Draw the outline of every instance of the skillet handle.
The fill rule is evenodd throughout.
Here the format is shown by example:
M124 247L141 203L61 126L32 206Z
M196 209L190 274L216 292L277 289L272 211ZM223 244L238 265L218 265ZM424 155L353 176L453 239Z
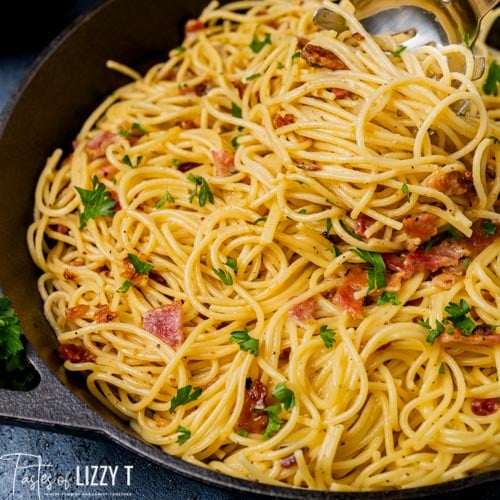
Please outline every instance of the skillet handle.
M36 353L28 341L25 347L28 358L40 375L40 382L37 387L29 391L17 391L5 389L0 389L0 422L47 428L54 431L98 432L103 431L106 426L103 420L87 406L62 383L48 368Z

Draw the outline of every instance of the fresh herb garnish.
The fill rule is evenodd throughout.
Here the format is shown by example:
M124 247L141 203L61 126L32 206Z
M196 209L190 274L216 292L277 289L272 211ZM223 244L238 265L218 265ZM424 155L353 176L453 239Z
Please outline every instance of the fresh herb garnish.
M394 292L390 292L384 291L379 298L376 305L383 305L389 303L394 305L398 305L401 303L398 298L396 293Z
M328 236L333 226L333 224L331 218L327 218L326 221L326 232L325 230L326 236Z
M463 239L463 235L457 229L450 225L448 225L446 229L442 231L435 236L431 238L425 243L424 248L424 252L427 252L433 247L445 240L450 238L456 241L460 241Z
M175 199L174 198L170 193L168 189L165 189L165 191L161 199L155 204L155 208L160 209L166 203L175 203Z
M460 299L458 304L451 302L445 307L445 311L450 315L445 318L445 321L448 321L454 325L460 331L462 335L469 336L471 335L476 326L473 320L466 315L470 312L470 306L464 299Z
M247 77L246 78L247 81L251 81L256 79L262 76L261 73L255 73L251 75L250 75Z
M472 49L471 38L470 33L460 34L463 44L464 42L465 47L470 50Z
M383 259L381 253L367 251L355 248L350 249L362 259L372 265L367 271L368 273L368 285L367 296L373 289L380 289L386 286L386 267Z
M411 199L411 192L410 192L407 184L405 183L403 183L401 189L402 193L406 195L407 202L409 203Z
M489 68L487 76L485 81L483 85L483 90L486 94L490 95L492 94L496 96L498 95L498 85L500 82L500 65L494 59Z
M122 161L128 166L132 168L137 168L140 164L143 158L144 157L140 155L136 157L136 162L134 165L128 154L122 158Z
M93 176L92 181L92 189L88 190L80 187L75 187L79 195L84 206L84 210L80 214L80 229L84 229L86 226L89 219L94 219L100 216L111 216L115 214L115 210L113 208L117 202L112 198L112 193L106 190L106 187L103 183L99 182L97 176Z
M176 430L177 433L179 433L177 441L178 444L182 444L186 442L191 436L191 431L188 429L184 427L179 425Z
M401 54L405 51L407 47L405 46L400 46L396 49L391 51L392 56L397 57L401 57Z
M137 256L131 253L128 253L128 258L132 264L134 268L137 273L146 275L147 274L153 269L153 265L140 260Z
M213 204L214 202L214 196L206 179L200 176L197 176L191 173L187 174L187 179L194 183L195 187L189 198L189 202L192 203L195 197L198 197L198 202L200 207L204 207L207 201Z
M217 269L213 268L213 271L216 275L222 282L224 284L229 286L233 284L233 279L231 274L223 269L219 268Z
M237 103L232 102L231 107L231 115L236 118L242 118L242 111L241 107L236 104Z
M275 398L283 404L284 409L289 410L295 406L295 395L293 391L287 388L285 382L281 382L276 385L272 393Z
M268 416L268 423L265 430L263 437L265 439L269 439L280 430L281 425L283 422L279 415L282 410L282 405L272 405L267 407L262 411L266 412Z
M259 352L259 340L251 337L248 333L248 329L243 329L245 330L231 332L230 337L230 343L235 344L233 343L239 344L240 350L250 352L253 356L258 356Z
M173 413L178 406L187 404L188 403L197 400L202 393L202 389L198 388L193 390L191 385L187 385L178 389L175 396L171 399L170 404L169 412Z
M118 293L125 293L130 289L133 284L131 280L125 280L118 289Z
M336 332L328 327L326 324L322 324L324 325L321 325L319 331L320 337L322 340L326 348L331 348L335 342L335 338Z
M12 301L6 297L0 295L0 388L5 388L13 390L29 390L36 386L39 379L38 374L34 368L29 362L26 357L22 340L23 333L21 327L20 321L12 307Z
M267 217L260 217L256 219L253 223L253 225L256 225L260 223L265 223L267 221Z
M258 38L257 29L254 33L252 40L249 46L254 53L258 53L267 45L271 45L271 36L269 32L266 32L263 39Z
M236 273L237 273L238 267L237 260L234 258L228 258L225 263L225 265L229 267Z
M439 374L445 374L445 364L442 362L440 365L438 370Z
M489 220L483 220L482 223L482 232L483 236L491 236L495 235L497 229L496 225L493 221Z

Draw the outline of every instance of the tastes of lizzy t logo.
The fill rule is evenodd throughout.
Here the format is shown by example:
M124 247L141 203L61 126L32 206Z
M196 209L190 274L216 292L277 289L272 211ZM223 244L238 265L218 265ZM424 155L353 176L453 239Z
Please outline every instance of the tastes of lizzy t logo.
M105 499L107 495L131 497L133 493L126 491L131 485L133 466L129 465L120 466L112 465L79 465L73 470L62 473L57 472L55 467L51 464L44 462L41 455L22 453L12 453L0 455L0 477L7 490L0 490L0 494L7 493L7 498L18 499L36 498L40 500L46 497L74 497L80 494L87 496L101 496Z

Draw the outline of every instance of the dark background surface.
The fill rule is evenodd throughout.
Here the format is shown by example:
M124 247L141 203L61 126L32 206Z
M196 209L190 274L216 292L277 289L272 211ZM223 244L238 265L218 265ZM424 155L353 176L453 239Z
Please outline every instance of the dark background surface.
M182 477L148 461L111 442L90 435L78 436L15 425L0 425L0 499L37 499L53 497L84 498L180 499L227 500L249 496L220 490ZM52 0L48 2L10 1L2 3L0 15L0 111L39 54L55 35L81 13L97 4L101 0ZM439 498L465 499L475 495L484 500L500 499L500 490L489 484L460 493L440 496ZM88 483L92 478L85 475L103 464L116 468L116 479L113 485L109 475L102 479L109 484L93 486ZM75 477L79 474L79 484L75 484ZM71 484L65 479L72 476ZM100 474L95 480L101 481Z

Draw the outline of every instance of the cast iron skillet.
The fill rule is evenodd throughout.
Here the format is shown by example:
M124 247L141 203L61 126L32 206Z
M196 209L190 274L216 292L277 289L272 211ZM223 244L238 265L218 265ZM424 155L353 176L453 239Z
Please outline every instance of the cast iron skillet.
M167 51L181 42L184 22L200 13L207 0L107 0L82 16L59 36L37 60L20 86L8 102L0 123L0 288L13 302L28 340L29 357L40 373L41 382L36 389L28 392L0 391L0 420L74 433L93 432L110 439L143 457L170 470L213 486L241 493L251 493L282 498L353 499L383 498L390 499L448 495L486 484L493 491L500 491L500 471L429 487L389 492L336 494L270 486L233 478L206 470L175 458L146 443L94 398L77 381L70 379L56 353L53 333L44 316L36 284L38 272L31 260L25 244L27 227L31 221L35 183L46 159L56 147L65 146L67 151L81 124L102 98L115 88L127 82L125 77L106 69L106 59L121 61L143 72L152 64L166 58Z

